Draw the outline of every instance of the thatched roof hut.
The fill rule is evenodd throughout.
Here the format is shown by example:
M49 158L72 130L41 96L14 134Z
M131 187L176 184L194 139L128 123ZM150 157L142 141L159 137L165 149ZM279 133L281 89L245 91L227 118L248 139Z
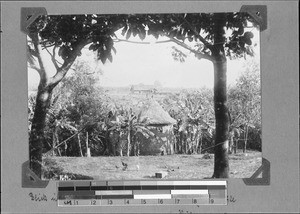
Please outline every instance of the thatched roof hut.
M152 99L147 102L146 103L141 109L140 113L139 114L139 120L144 122L149 126L167 126L171 125L176 124L176 120L171 117L162 107L158 102Z

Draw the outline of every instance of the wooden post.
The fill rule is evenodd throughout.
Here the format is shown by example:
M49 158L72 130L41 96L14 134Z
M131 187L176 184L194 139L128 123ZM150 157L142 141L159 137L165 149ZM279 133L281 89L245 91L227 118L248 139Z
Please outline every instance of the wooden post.
M127 156L131 155L130 154L130 150L131 140L131 130L129 126L128 130L127 143Z
M81 145L80 136L80 132L77 136L78 142L78 144L80 152L81 157L83 157L83 155Z
M234 142L234 154L238 153L237 152L237 148L238 138L237 140L233 140Z
M244 142L243 153L246 153L247 140L248 136L248 125L246 125L245 139Z

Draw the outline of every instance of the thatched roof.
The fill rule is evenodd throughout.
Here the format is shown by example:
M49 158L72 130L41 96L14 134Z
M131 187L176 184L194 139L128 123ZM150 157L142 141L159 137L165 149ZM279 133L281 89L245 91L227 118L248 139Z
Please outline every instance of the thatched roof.
M171 125L176 123L176 120L171 117L160 105L158 102L152 99L147 102L146 103L141 109L140 113L139 114L139 120L145 122L147 125L152 126L162 126Z

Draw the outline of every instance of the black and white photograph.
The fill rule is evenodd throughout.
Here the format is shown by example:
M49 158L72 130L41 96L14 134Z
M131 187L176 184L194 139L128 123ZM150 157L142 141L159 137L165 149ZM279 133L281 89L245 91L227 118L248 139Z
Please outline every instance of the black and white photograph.
M42 180L150 180L154 179L185 180L217 178L250 178L262 164L261 82L260 63L260 32L256 21L247 13L168 13L142 14L86 14L64 15L44 15L37 18L28 28L27 49L28 93L28 118L29 160L31 170Z

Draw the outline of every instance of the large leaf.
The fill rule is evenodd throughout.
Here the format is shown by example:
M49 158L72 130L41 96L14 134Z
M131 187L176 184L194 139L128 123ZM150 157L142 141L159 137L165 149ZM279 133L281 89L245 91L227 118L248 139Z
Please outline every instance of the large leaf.
M132 31L132 30L133 29L129 28L126 34L126 39L128 40L130 38Z
M137 126L136 128L139 133L140 131L140 133L148 135L153 137L154 136L156 135L150 130L142 126Z
M144 28L139 28L138 31L139 29L139 33L138 34L140 39L143 40L144 40L146 36L146 32Z
M123 37L127 31L128 28L127 25L122 29L121 35L122 34Z

